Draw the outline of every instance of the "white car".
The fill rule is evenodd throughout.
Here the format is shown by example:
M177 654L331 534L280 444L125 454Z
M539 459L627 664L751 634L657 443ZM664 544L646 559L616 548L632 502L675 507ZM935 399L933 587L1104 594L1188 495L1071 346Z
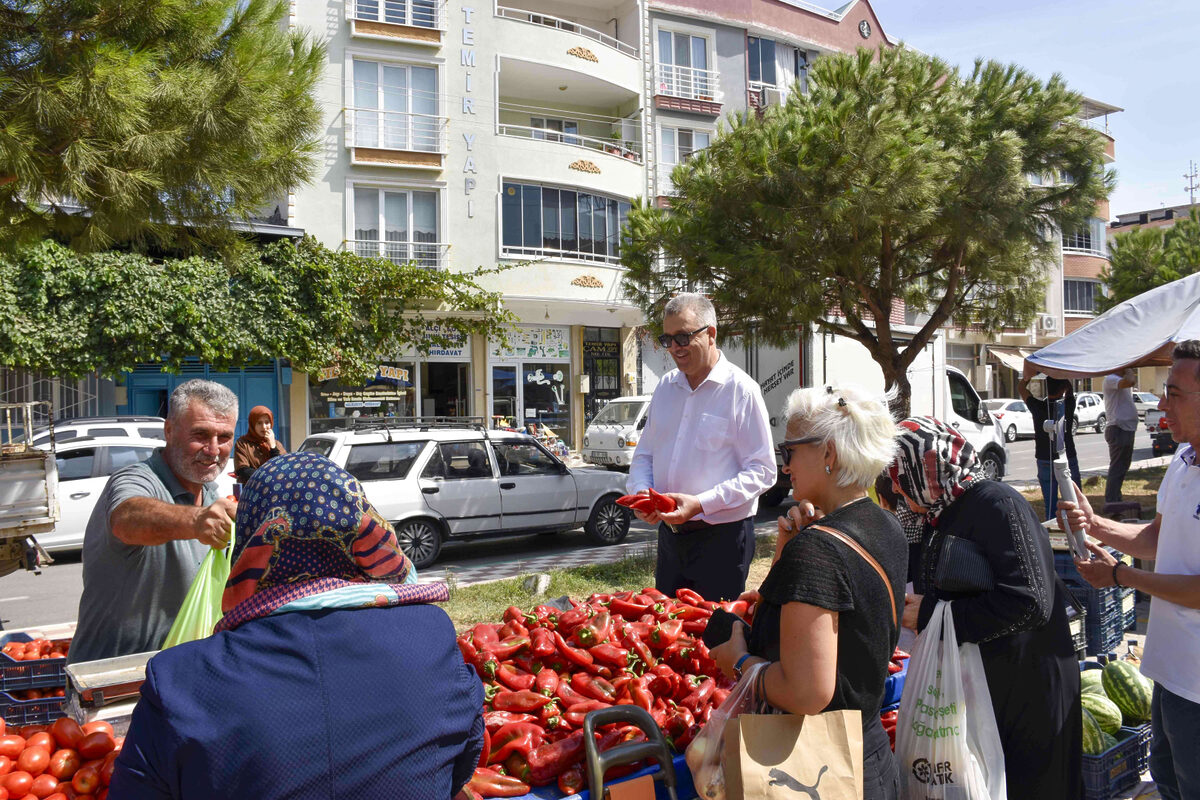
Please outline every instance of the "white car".
M84 436L70 439L56 444L56 458L60 515L53 532L36 536L39 544L49 552L81 551L87 524L96 503L110 476L121 467L147 460L154 450L163 446L163 441L149 438L109 436L96 438ZM232 495L234 480L229 472L225 470L218 478L218 496ZM232 469L232 457L227 466L227 470Z
M999 423L1004 433L1004 437L1007 442L1014 442L1020 437L1031 437L1035 434L1033 417L1024 401L1020 399L1004 398L984 400L984 406L988 411Z
M161 444L165 439L163 418L155 416L129 415L112 416L81 417L56 421L54 427L54 438L57 445L81 437L103 438L120 437L145 438L158 440ZM39 448L49 442L50 434L48 426L42 426L33 431L32 445Z
M1093 427L1096 433L1103 433L1107 422L1102 394L1094 392L1083 392L1076 396L1075 416L1072 426L1072 435L1078 433L1079 428Z
M1157 395L1149 392L1139 391L1133 391L1132 396L1135 407L1140 417L1144 419L1148 410L1157 409L1160 399Z
M647 412L651 395L616 398L606 404L587 426L583 442L583 456L587 461L613 469L628 471L642 429L648 421Z
M591 540L600 545L616 544L627 536L632 514L615 502L624 492L625 476L593 468L569 469L535 438L524 433L490 430L466 423L408 424L388 420L383 426L312 434L298 450L321 453L359 479L371 504L394 526L402 550L419 570L435 562L445 540L500 534L550 533L583 527Z

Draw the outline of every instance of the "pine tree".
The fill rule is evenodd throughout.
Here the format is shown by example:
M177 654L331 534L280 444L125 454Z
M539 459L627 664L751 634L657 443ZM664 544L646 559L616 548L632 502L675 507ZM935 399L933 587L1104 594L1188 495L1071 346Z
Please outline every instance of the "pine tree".
M1117 234L1111 246L1110 262L1100 277L1107 287L1107 294L1097 299L1098 308L1102 311L1156 287L1179 279L1200 270L1200 211L1193 207L1187 218L1178 220L1171 228L1141 228Z

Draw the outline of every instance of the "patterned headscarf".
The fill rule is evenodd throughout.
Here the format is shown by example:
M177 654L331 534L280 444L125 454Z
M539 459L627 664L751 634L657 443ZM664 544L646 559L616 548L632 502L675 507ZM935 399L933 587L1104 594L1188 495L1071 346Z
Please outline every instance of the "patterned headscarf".
M899 454L890 469L890 475L906 495L929 510L925 517L931 526L936 526L941 513L975 482L983 479L975 450L957 430L931 417L911 417L899 423L897 439Z
M446 601L449 590L441 583L421 585L405 583L413 566L400 549L392 527L370 505L358 480L326 458L310 451L274 457L257 469L245 485L238 504L236 537L231 571L221 603L225 614L215 630L229 630L247 621L272 614L291 603L351 587L366 590L360 606L381 606ZM364 584L376 584L374 592Z

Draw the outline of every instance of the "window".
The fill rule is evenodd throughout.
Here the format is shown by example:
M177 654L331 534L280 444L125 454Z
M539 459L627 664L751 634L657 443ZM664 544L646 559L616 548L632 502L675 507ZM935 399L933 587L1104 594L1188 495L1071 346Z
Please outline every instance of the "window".
M145 438L158 439L165 439L165 434L164 429L161 425L157 427L140 427L137 429L138 435Z
M438 478L452 480L493 477L492 469L484 443L477 442L453 442L440 444L423 471L421 477L434 479Z
M108 455L108 465L102 474L109 475L126 466L144 461L150 457L155 449L148 447L124 446L112 446L106 448Z
M436 5L434 0L356 0L354 13L356 19L432 28L437 27Z
M1064 279L1064 312L1078 314L1095 314L1095 301L1099 284L1094 281L1075 279Z
M799 91L803 93L807 93L807 86L809 62L807 52L798 48L795 50L794 65L794 72L796 80L799 85Z
M495 442L494 446L502 475L533 475L537 474L552 475L560 474L559 462L533 443L503 443Z
M658 31L658 91L663 94L691 98L712 99L715 89L714 78L708 71L708 40L704 37L663 30Z
M1106 251L1105 234L1106 234L1104 221L1096 218L1090 218L1083 228L1070 232L1064 232L1063 239L1063 248L1067 250L1081 250L1103 255Z
M69 430L65 430L60 432L56 432L54 437L57 443L76 438L80 435L77 431ZM50 442L51 436L47 435L36 438L32 441L32 446L39 447Z
M414 191L355 187L354 193L354 237L356 254L367 257L384 257L396 263L414 262L423 267L441 267L441 248L438 243L438 222L437 193L432 191Z
M58 479L61 482L88 478L92 477L95 454L94 449L82 449L65 453L61 453L56 456Z
M426 442L422 441L365 444L353 445L350 449L345 470L361 481L372 480L401 480L406 478L414 462L425 446Z
M438 118L437 72L435 68L353 60L353 145L359 147L440 152L441 127Z
M299 449L300 452L314 452L326 457L328 457L332 451L334 443L332 440L315 438L311 438L305 440Z
M631 203L614 198L572 190L528 184L504 183L502 195L502 251L512 255L556 255L566 258L616 262L620 259L621 231L626 222Z
M112 437L127 436L127 431L123 428L89 428L86 435L93 437Z
M776 85L775 41L751 36L748 40L749 79L751 83L772 86Z
M976 420L978 416L978 398L963 376L954 372L948 372L947 377L950 385L951 403L954 413L960 417L969 420Z
M569 144L578 144L579 140L574 134L578 134L578 122L570 120L535 117L531 117L531 127L535 129L532 138L555 142L563 142Z
M668 164L677 164L685 162L693 153L709 146L710 140L710 132L681 128L662 127L660 133L661 162Z

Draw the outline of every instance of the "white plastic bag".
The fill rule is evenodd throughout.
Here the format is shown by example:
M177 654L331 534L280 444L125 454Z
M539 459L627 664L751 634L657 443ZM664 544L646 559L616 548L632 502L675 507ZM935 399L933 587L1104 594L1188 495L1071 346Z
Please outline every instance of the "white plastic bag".
M739 681L722 704L712 712L708 721L686 749L685 760L691 772L696 792L702 800L724 800L726 795L723 757L725 746L725 730L728 721L744 713L751 713L757 710L758 703L754 695L754 687L759 671L767 666L767 662L761 662L746 670Z
M1007 800L1003 753L978 645L966 644L959 648L949 602L939 601L928 625L918 638L910 662L899 711L895 752L902 787L901 800Z

